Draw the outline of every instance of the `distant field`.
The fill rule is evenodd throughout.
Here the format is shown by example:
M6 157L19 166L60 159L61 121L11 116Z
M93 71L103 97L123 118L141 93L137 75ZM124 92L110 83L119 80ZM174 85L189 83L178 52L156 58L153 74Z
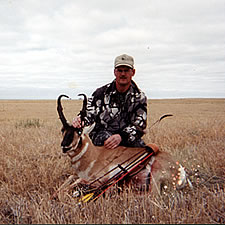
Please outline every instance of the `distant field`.
M0 100L0 149L1 153L0 160L0 223L15 223L19 224L32 223L90 223L116 224L127 223L209 223L225 223L225 198L224 194L225 174L225 99L168 99L164 100L148 100L148 126L144 141L151 143L156 143L162 151L170 152L186 168L195 189L181 191L176 197L165 200L162 196L151 198L147 193L142 197L130 193L121 195L113 199L102 198L93 203L88 204L84 209L76 206L55 200L49 200L50 195L54 192L73 171L70 166L70 160L66 157L62 157L60 145L61 139L61 125L56 110L56 101L50 100ZM62 100L64 109L67 119L71 120L80 112L82 100ZM165 114L173 114L173 116L166 118L150 129L151 125Z

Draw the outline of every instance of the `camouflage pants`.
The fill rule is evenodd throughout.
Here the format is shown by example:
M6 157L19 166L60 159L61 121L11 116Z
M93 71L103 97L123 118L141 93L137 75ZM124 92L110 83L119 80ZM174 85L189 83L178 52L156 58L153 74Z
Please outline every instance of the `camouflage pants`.
M109 138L109 137L113 135L113 134L107 131L101 131L96 134L91 136L90 137L94 145L98 146L102 146L104 145L104 141ZM143 140L142 139L138 139L131 143L129 143L125 140L121 140L123 141L119 144L122 146L131 147L145 147L145 144Z

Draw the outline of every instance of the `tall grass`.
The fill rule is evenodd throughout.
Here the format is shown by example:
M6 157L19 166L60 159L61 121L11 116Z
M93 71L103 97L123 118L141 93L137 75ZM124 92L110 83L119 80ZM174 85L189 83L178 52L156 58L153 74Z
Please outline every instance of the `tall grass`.
M56 101L0 101L4 110L0 110L0 148L1 153L0 162L0 222L5 224L12 223L22 224L73 223L105 224L132 223L138 224L147 223L225 223L225 218L224 214L225 210L224 204L225 162L224 158L225 142L225 99L181 99L179 100L149 100L149 113L147 133L144 137L145 142L156 143L162 151L170 152L186 168L193 185L193 189L187 188L182 190L161 195L152 195L148 193L139 196L130 189L119 195L106 196L88 204L76 205L74 199L68 195L62 202L57 199L50 200L50 196L63 182L68 176L74 172L70 165L69 158L62 156L60 147L61 137L61 126L56 113ZM81 107L81 101L65 101L63 103L66 117L72 119L79 111ZM163 120L150 129L150 125L154 123L161 115L171 112L174 116Z
M32 127L39 128L41 125L42 127L41 121L38 119L28 119L24 120L20 120L19 122L16 122L15 127L17 128L21 127L28 128Z

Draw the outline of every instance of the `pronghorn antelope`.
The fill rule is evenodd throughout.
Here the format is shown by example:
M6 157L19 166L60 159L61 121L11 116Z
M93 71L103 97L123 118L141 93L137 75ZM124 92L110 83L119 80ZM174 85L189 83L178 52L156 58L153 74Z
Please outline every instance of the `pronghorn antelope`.
M132 163L134 157L143 155L148 151L144 148L129 147L119 146L114 149L106 149L104 146L100 147L94 146L88 135L88 129L75 128L66 120L61 103L61 98L64 97L69 98L65 95L59 95L57 102L57 110L63 126L62 130L63 138L61 144L62 152L70 157L72 166L74 169L76 174L79 178L73 183L70 182L74 179L75 175L71 175L57 191L53 195L54 198L58 193L72 188L80 183L100 185L112 177L122 169ZM154 144L149 144L147 149L151 149L154 151L154 155L150 157L141 164L124 179L125 184L130 185L137 190L150 190L151 192L155 191L160 193L165 186L166 189L171 183L171 187L180 189L185 185L187 181L185 172L183 167L174 161L168 153L159 151L158 147ZM84 97L83 110L80 112L82 121L85 119L83 114L86 109L87 100L86 96L82 94ZM100 176L101 180L98 179Z

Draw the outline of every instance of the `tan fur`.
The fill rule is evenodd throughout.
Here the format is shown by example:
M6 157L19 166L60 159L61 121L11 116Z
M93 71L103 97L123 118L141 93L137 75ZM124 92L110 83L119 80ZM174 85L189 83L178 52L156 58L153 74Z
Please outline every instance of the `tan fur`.
M82 146L77 147L79 142L79 136L75 133L73 141L71 145L73 148L66 153L71 159L72 166L74 167L76 175L80 178L71 184L70 184L75 175L68 178L60 188L54 193L53 197L57 196L59 192L67 190L77 185L77 183L82 182L89 184L98 178L104 175L109 171L114 168L119 164L120 164L124 167L130 162L136 159L131 157L138 153L140 155L146 152L145 148L127 147L120 146L114 149L106 149L103 147L98 147L93 145L87 134L83 133L81 137L82 139ZM147 145L152 148L155 152L155 156L149 158L147 163L142 166L137 167L136 171L137 173L133 172L134 176L128 180L127 185L131 184L135 188L139 189L146 186L146 179L150 174L150 190L156 192L160 192L162 188L162 185L169 185L175 188L178 184L179 176L179 167L168 153L163 152L159 151L158 145L153 144ZM117 169L105 176L101 181L102 183L111 177L116 173L120 171L118 167ZM100 185L100 183L96 181L95 185ZM123 165L122 163L126 161ZM184 182L182 179L182 183Z

